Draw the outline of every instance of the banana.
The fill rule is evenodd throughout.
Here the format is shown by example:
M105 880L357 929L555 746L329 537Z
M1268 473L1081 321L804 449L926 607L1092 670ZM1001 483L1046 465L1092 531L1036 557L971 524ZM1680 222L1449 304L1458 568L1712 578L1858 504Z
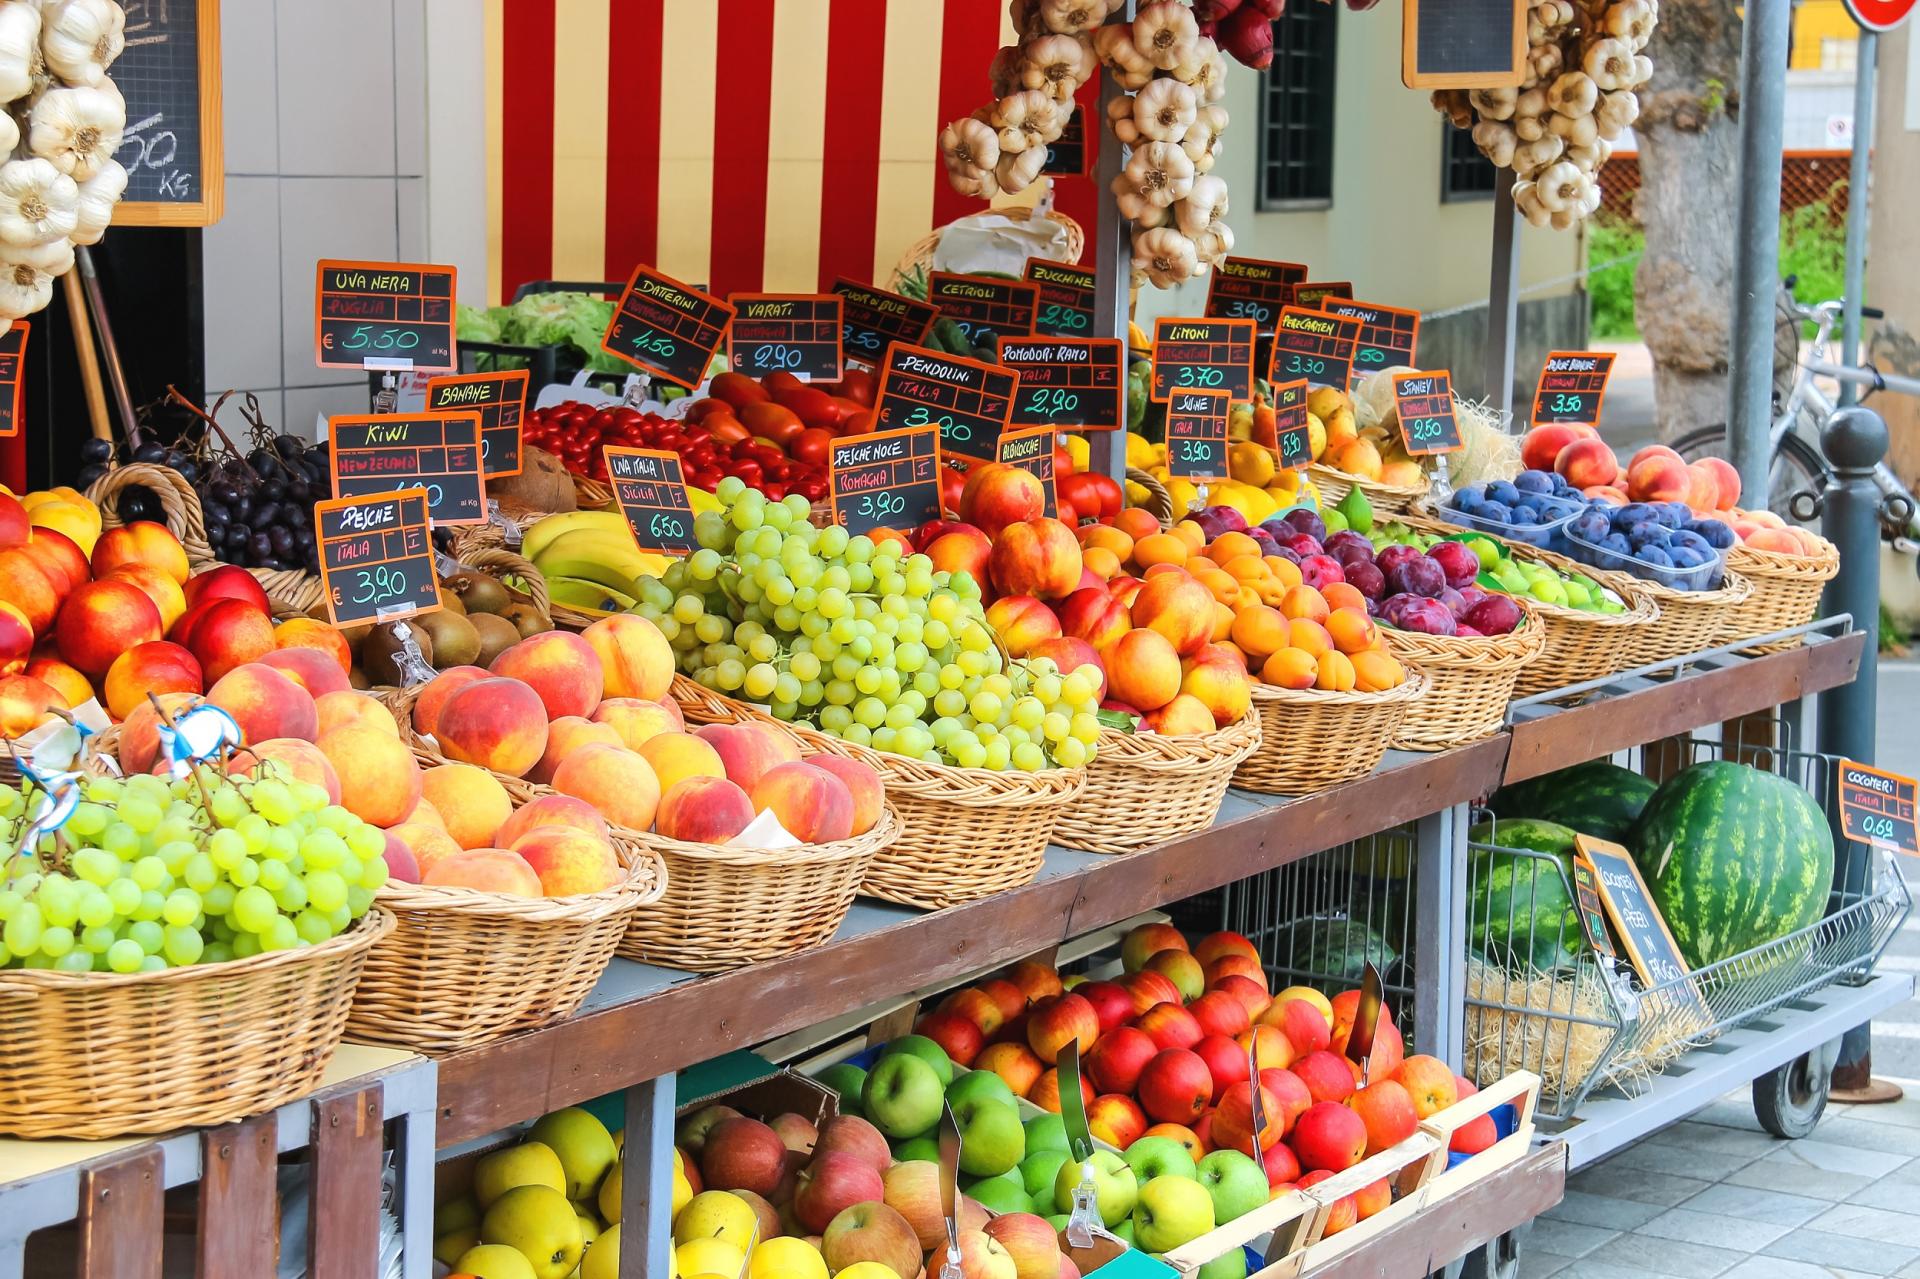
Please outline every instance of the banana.
M596 530L576 530L557 539L544 550L536 565L547 578L569 577L597 583L629 596L639 595L637 578L656 575L664 570L665 560L639 551L625 533L609 534Z
M617 511L595 510L583 510L546 516L523 531L522 556L536 561L543 550L559 537L568 532L580 530L593 529L621 532L625 529L624 517Z
M547 584L550 596L554 601L571 607L601 612L628 611L638 603L633 598L596 582L567 577L548 578Z

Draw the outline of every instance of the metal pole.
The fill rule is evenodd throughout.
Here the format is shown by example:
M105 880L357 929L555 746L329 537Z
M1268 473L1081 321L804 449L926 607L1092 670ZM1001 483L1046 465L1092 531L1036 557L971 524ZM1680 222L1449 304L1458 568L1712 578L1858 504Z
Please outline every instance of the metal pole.
M1864 28L1859 32L1853 114L1853 129L1848 182L1849 201L1846 228L1843 276L1842 363L1856 367L1860 361L1861 309L1864 299L1864 264L1869 216L1869 159L1872 145L1878 33ZM1839 403L1846 407L1858 402L1859 393L1857 385L1843 380L1839 387Z
M1740 134L1740 195L1731 352L1729 431L1732 463L1740 474L1744 491L1757 494L1768 492L1773 347L1778 269L1779 211L1785 80L1791 24L1791 0L1754 0L1746 6L1739 104Z
M1414 994L1415 1047L1417 1051L1440 1058L1455 1069L1461 1068L1464 1044L1465 955L1469 812L1467 805L1456 805L1415 823L1415 870L1416 892L1414 971L1419 975Z
M1485 379L1487 384L1482 393L1503 417L1512 411L1516 347L1519 258L1518 217L1512 195L1515 173L1509 168L1497 168L1489 292Z
M670 1273L672 1245L671 1224L676 1076L671 1073L631 1086L625 1093L624 1143L622 1151L622 1249L618 1258L620 1279L638 1279Z
M1889 444L1886 423L1871 409L1856 406L1837 410L1821 428L1821 446L1835 473L1821 497L1822 532L1840 551L1841 572L1826 587L1822 605L1823 616L1846 612L1868 637L1855 680L1820 694L1817 734L1820 752L1871 764L1875 754L1877 691L1877 621L1880 596L1879 573L1881 493L1873 475ZM1837 893L1858 894L1867 888L1872 871L1871 850L1839 837L1836 803L1829 805L1840 856L1836 863L1834 888ZM1835 1071L1836 1085L1862 1086L1869 1082L1870 1027L1863 1025L1845 1035Z
M1123 351L1119 430L1088 432L1090 469L1124 482L1127 417L1126 373L1133 361L1127 343L1131 306L1131 224L1120 217L1116 201L1111 194L1111 184L1124 167L1124 147L1109 134L1100 140L1093 178L1097 204L1096 233L1094 335L1119 338ZM1111 99L1124 93L1106 69L1101 70L1097 112L1083 122L1083 131L1090 141L1101 128ZM1114 21L1132 21L1135 5L1129 0L1112 16Z

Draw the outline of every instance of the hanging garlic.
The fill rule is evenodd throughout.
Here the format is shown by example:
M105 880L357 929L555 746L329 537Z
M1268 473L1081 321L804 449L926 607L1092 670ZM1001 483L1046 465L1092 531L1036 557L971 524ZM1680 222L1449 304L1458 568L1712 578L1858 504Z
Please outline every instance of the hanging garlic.
M968 118L963 118L948 125L940 136L940 147L950 184L959 194L988 198L999 192L994 170L1001 157L996 131L990 125Z
M1195 176L1192 162L1178 145L1165 142L1152 142L1134 150L1122 172L1144 199L1151 203L1165 206L1187 195Z
M1194 165L1196 174L1203 174L1211 171L1219 154L1222 138L1228 122L1228 114L1224 108L1210 104L1198 110L1194 121L1181 140L1180 145Z
M30 113L29 150L80 182L92 177L113 155L121 143L125 122L124 101L107 81L100 87L79 87L47 90L34 104Z
M1559 74L1564 65L1564 58L1560 48L1556 43L1533 48L1528 55L1528 68L1532 82L1537 83L1549 81Z
M17 319L43 310L50 302L54 276L40 265L49 259L44 250L23 250L11 249L0 253L0 318Z
M13 248L32 247L67 238L77 226L78 186L46 159L30 158L0 163L0 242Z
M1109 100L1107 109L1108 123L1115 137L1123 146L1135 147L1141 140L1141 134L1135 122L1133 108L1133 98L1126 95L1115 95Z
M1516 208L1532 226L1544 227L1550 224L1551 213L1542 203L1537 184L1531 181L1518 181L1513 185L1512 194Z
M1057 33L1070 34L1088 33L1101 26L1105 21L1107 10L1106 0L1040 0L1040 18L1047 30Z
M1606 8L1600 26L1607 34L1627 41L1636 52L1648 43L1655 25L1657 10L1643 0L1620 0Z
M1230 227L1222 221L1214 224L1211 228L1192 237L1198 257L1205 263L1218 267L1234 247L1234 237Z
M1537 88L1527 90L1519 96L1510 122L1520 140L1524 142L1536 141L1547 133L1545 117L1550 112L1545 91Z
M11 113L0 108L0 155L10 154L18 145L20 141L19 124Z
M107 68L124 49L125 14L120 5L109 0L58 0L44 6L40 43L47 67L70 85L97 85L106 75Z
M1634 74L1634 53L1627 42L1616 38L1604 38L1593 42L1587 49L1582 60L1582 69L1600 90L1615 90L1627 88Z
M1125 169L1110 182L1110 191L1116 201L1116 206L1122 217L1139 225L1143 225L1151 210L1164 216L1167 212L1163 207L1152 204L1132 181Z
M1121 88L1130 92L1143 88L1153 77L1154 67L1134 45L1130 27L1124 23L1100 27L1093 35L1093 46L1099 61L1108 68Z
M987 122L995 128L1002 154L1018 154L1036 146L1042 149L1060 136L1064 126L1061 109L1047 94L1036 90L1023 90L1002 98L992 110Z
M1639 114L1639 105L1637 97L1632 91L1622 91L1602 95L1594 114L1599 136L1610 141L1616 139L1635 122Z
M1043 91L1063 105L1070 105L1077 89L1095 74L1098 64L1089 41L1073 36L1056 34L1043 36L1023 46L1023 58L1019 66L1019 82L1023 88Z
M1180 230L1192 238L1223 222L1229 208L1228 189L1225 180L1216 177L1202 176L1195 178L1186 196L1172 207Z
M1550 213L1576 208L1585 197L1591 186L1591 181L1572 161L1563 159L1551 166L1535 180L1535 189L1542 206Z
M1634 60L1634 71L1632 81L1628 87L1636 87L1648 83L1651 79L1653 71L1653 66L1651 58L1643 54L1636 54Z
M1213 81L1217 96L1224 93L1224 61L1214 40L1202 34L1194 40L1179 63L1168 69L1173 78L1198 90L1208 81ZM1221 64L1216 71L1213 64L1217 61Z
M1469 100L1482 120L1504 121L1511 118L1515 112L1520 90L1511 88L1482 89L1469 90Z
M128 182L127 170L116 161L108 161L93 177L77 185L76 226L71 235L72 242L79 245L91 245L98 242L111 222L114 210L120 200Z
M1472 132L1473 140L1484 156L1497 167L1511 167L1518 141L1516 133L1511 126L1499 121L1486 120L1476 125Z
M1599 136L1596 117L1590 114L1574 117L1556 113L1548 118L1549 131L1565 140L1567 146L1582 147L1591 145Z
M1513 151L1511 166L1517 174L1523 177L1532 177L1559 159L1565 149L1565 143L1561 137L1549 132L1537 139L1523 143Z
M37 4L24 0L7 0L0 4L0 101L10 101L24 96L33 91L35 68L41 63L40 46L42 15Z
M1135 235L1133 245L1133 266L1136 271L1144 271L1155 287L1172 288L1194 276L1198 263L1198 253L1193 241L1176 229L1162 227L1140 232Z
M1562 75L1554 81L1547 91L1548 104L1553 111L1564 116L1586 116L1594 110L1598 95L1598 88L1591 77L1581 71L1571 71Z
M1026 35L1037 23L1033 0L1009 0L1008 5L1009 21L1016 31Z
M1194 122L1199 104L1193 89L1175 79L1159 79L1150 83L1133 97L1133 120L1140 133L1151 140L1166 142L1180 142Z
M1046 146L1039 146L1017 153L1004 153L995 169L995 177L1002 192L1013 194L1023 190L1039 177L1046 160L1047 150Z
M1139 216L1132 219L1135 229L1149 229L1172 225L1174 219L1170 208L1142 202Z
M1438 111L1447 117L1456 128L1470 129L1474 121L1473 111L1467 90L1435 90L1430 95L1430 103Z
M1022 51L1018 46L1010 45L998 49L989 65L989 82L993 95L997 98L1003 98L1019 89L1019 77L1018 70L1022 57Z
M1611 144L1603 138L1596 138L1590 146L1567 147L1566 156L1586 172L1591 174L1597 171L1611 155Z
M1198 25L1191 10L1178 0L1154 0L1140 8L1131 28L1134 45L1141 55L1159 69L1170 70L1188 56L1189 48L1199 37Z

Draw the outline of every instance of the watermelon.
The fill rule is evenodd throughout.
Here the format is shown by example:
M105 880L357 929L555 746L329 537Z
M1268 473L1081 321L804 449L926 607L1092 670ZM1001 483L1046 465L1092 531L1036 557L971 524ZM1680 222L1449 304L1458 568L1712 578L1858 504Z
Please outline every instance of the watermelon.
M1626 843L1633 826L1656 789L1656 784L1638 773L1603 760L1586 762L1497 790L1488 805L1499 818L1540 818L1610 842Z
M1660 786L1647 804L1628 844L1683 957L1697 969L1781 938L1820 919L1828 900L1834 864L1834 845L1825 812L1804 789L1777 776L1742 764L1716 761L1690 766Z
M1357 984L1363 976L1365 962L1370 960L1383 971L1399 957L1391 945L1362 921L1330 916L1301 918L1282 929L1277 939L1278 966L1284 969Z
M1469 862L1468 943L1504 965L1550 971L1569 962L1584 943L1570 887L1575 831L1566 826L1533 819L1497 820L1472 827L1468 835L1473 844L1494 846L1474 849ZM1498 849L1523 849L1552 856L1528 857Z

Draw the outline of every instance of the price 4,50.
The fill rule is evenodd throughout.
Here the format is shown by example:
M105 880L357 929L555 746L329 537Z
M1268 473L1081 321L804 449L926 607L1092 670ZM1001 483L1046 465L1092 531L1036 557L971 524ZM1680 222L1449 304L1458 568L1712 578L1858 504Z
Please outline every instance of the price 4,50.
M677 348L675 343L668 337L650 331L635 336L630 340L636 352L667 358L674 356Z

